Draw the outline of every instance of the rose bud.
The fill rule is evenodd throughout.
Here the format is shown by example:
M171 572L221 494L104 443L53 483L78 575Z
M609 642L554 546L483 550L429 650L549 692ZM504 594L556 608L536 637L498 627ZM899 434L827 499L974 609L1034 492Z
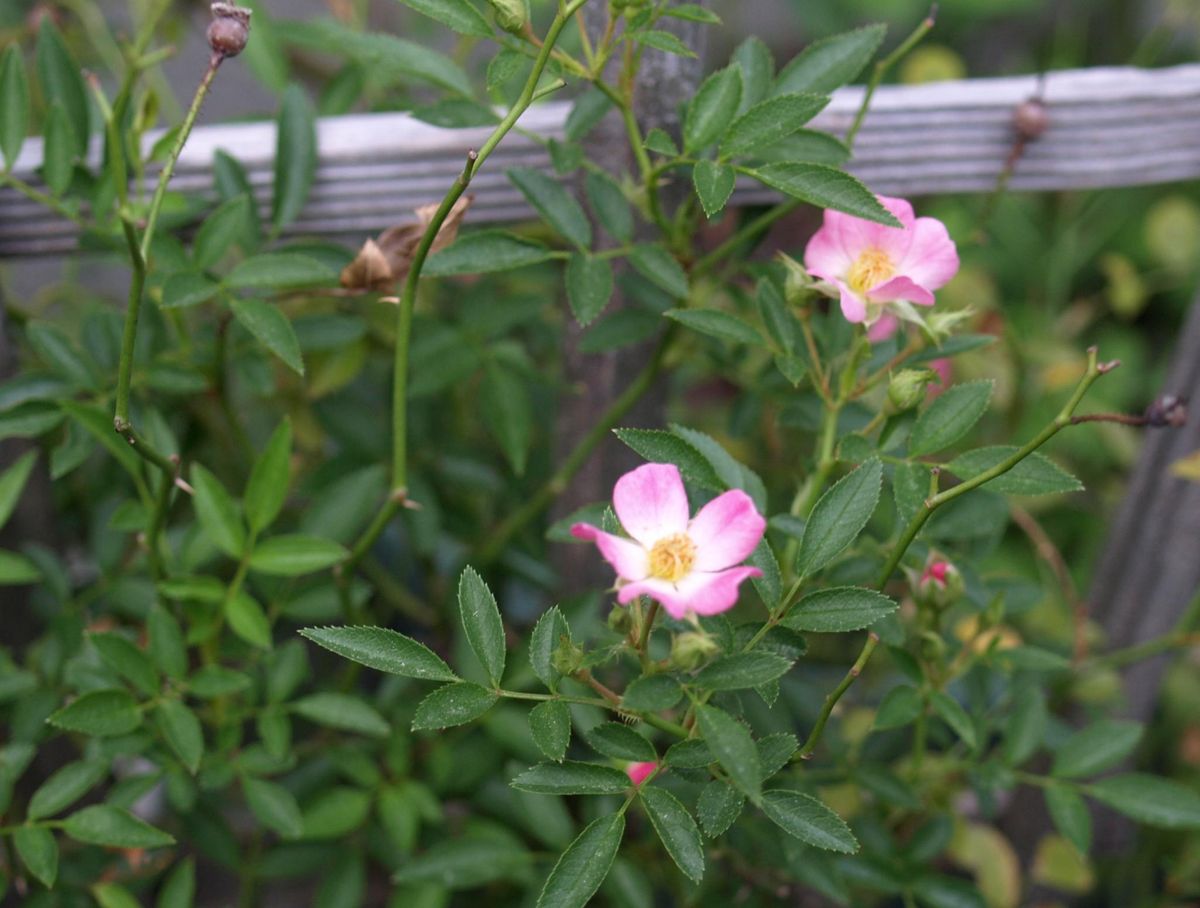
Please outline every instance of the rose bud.
M223 57L232 57L238 55L245 48L248 38L251 10L230 4L217 2L212 4L211 11L213 18L207 30L207 39L213 52Z
M658 769L658 762L637 762L631 763L626 766L625 770L631 781L635 786L639 786Z
M937 373L930 369L903 369L890 378L887 395L889 404L894 408L894 412L904 412L919 405L925 398L927 385L938 378Z
M965 586L962 576L955 566L940 556L933 554L930 558L914 589L914 597L918 604L940 610L949 606L962 596Z
M719 651L720 647L712 637L702 632L684 632L676 636L672 643L669 664L672 669L689 671L700 667Z

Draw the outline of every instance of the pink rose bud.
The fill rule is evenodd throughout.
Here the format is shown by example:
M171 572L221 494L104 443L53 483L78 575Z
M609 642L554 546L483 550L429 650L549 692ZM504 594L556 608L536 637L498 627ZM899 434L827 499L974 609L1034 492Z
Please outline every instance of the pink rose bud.
M639 786L648 778L656 772L658 768L658 762L637 762L626 765L626 772L633 784Z
M925 605L940 610L952 604L964 593L964 583L960 573L954 565L937 555L932 555L920 577L913 593L919 605Z

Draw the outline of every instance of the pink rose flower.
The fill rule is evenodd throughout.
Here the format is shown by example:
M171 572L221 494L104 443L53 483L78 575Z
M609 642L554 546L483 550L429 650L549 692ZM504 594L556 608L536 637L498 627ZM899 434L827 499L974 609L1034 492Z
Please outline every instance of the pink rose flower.
M895 330L894 314L884 311L888 304L901 313L907 303L930 307L934 302L933 291L945 285L958 270L959 261L955 245L942 222L930 217L915 218L911 204L903 199L880 196L879 201L904 225L898 229L831 210L825 210L823 225L811 238L805 250L804 265L810 273L835 285L839 289L842 313L849 322L871 325L882 323L871 340L882 340Z
M617 572L618 600L622 605L643 594L658 600L672 617L680 620L690 614L713 615L733 607L738 597L738 587L743 580L762 575L758 568L738 566L754 550L764 534L766 523L745 491L731 490L710 501L690 520L686 490L675 465L650 463L625 474L616 483L613 495L614 510L630 539L609 534L589 524L576 524L570 529L575 538L595 542L602 555Z
M654 774L658 767L658 762L635 762L627 765L625 770L631 781L635 786L639 786L649 777Z

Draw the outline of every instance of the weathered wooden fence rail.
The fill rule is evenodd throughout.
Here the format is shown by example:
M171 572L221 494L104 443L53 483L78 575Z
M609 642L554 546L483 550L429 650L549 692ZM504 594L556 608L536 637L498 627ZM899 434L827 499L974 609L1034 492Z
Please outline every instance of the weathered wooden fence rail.
M1014 142L1013 111L1020 102L1040 93L1051 123L1042 138L1027 147L1012 175L1011 189L1062 190L1169 182L1200 177L1200 64L1155 70L1112 68L1054 72L1046 75L948 82L917 86L885 86L878 91L856 143L851 170L877 191L903 195L989 191L1002 171ZM438 199L461 169L465 150L482 142L489 129L440 129L403 114L375 114L325 118L318 126L320 164L310 200L290 234L367 234L406 220L414 207ZM271 122L198 127L181 157L173 189L200 192L210 187L213 152L223 148L244 163L261 204L267 205L273 169L276 130ZM530 214L525 202L504 176L508 166L550 166L546 150L537 140L514 133L475 180L472 223L519 220ZM7 188L0 188L0 256L63 253L76 247L75 226ZM838 134L845 131L861 101L862 88L841 89L813 125ZM520 125L543 139L561 135L569 104L555 101L529 111ZM17 162L16 174L32 181L41 158L41 140L31 138ZM754 184L740 185L733 204L769 201L773 195Z

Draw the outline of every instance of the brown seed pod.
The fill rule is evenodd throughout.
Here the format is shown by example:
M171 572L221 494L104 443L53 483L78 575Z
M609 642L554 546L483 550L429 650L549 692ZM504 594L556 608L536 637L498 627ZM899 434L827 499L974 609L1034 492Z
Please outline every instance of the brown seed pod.
M237 55L245 48L248 38L251 10L226 3L217 2L211 5L212 20L207 31L207 39L213 51L223 57L232 57Z
M1026 100L1016 107L1013 120L1014 126L1021 140L1028 142L1035 140L1041 136L1049 126L1049 117L1046 105L1040 98L1033 97Z

